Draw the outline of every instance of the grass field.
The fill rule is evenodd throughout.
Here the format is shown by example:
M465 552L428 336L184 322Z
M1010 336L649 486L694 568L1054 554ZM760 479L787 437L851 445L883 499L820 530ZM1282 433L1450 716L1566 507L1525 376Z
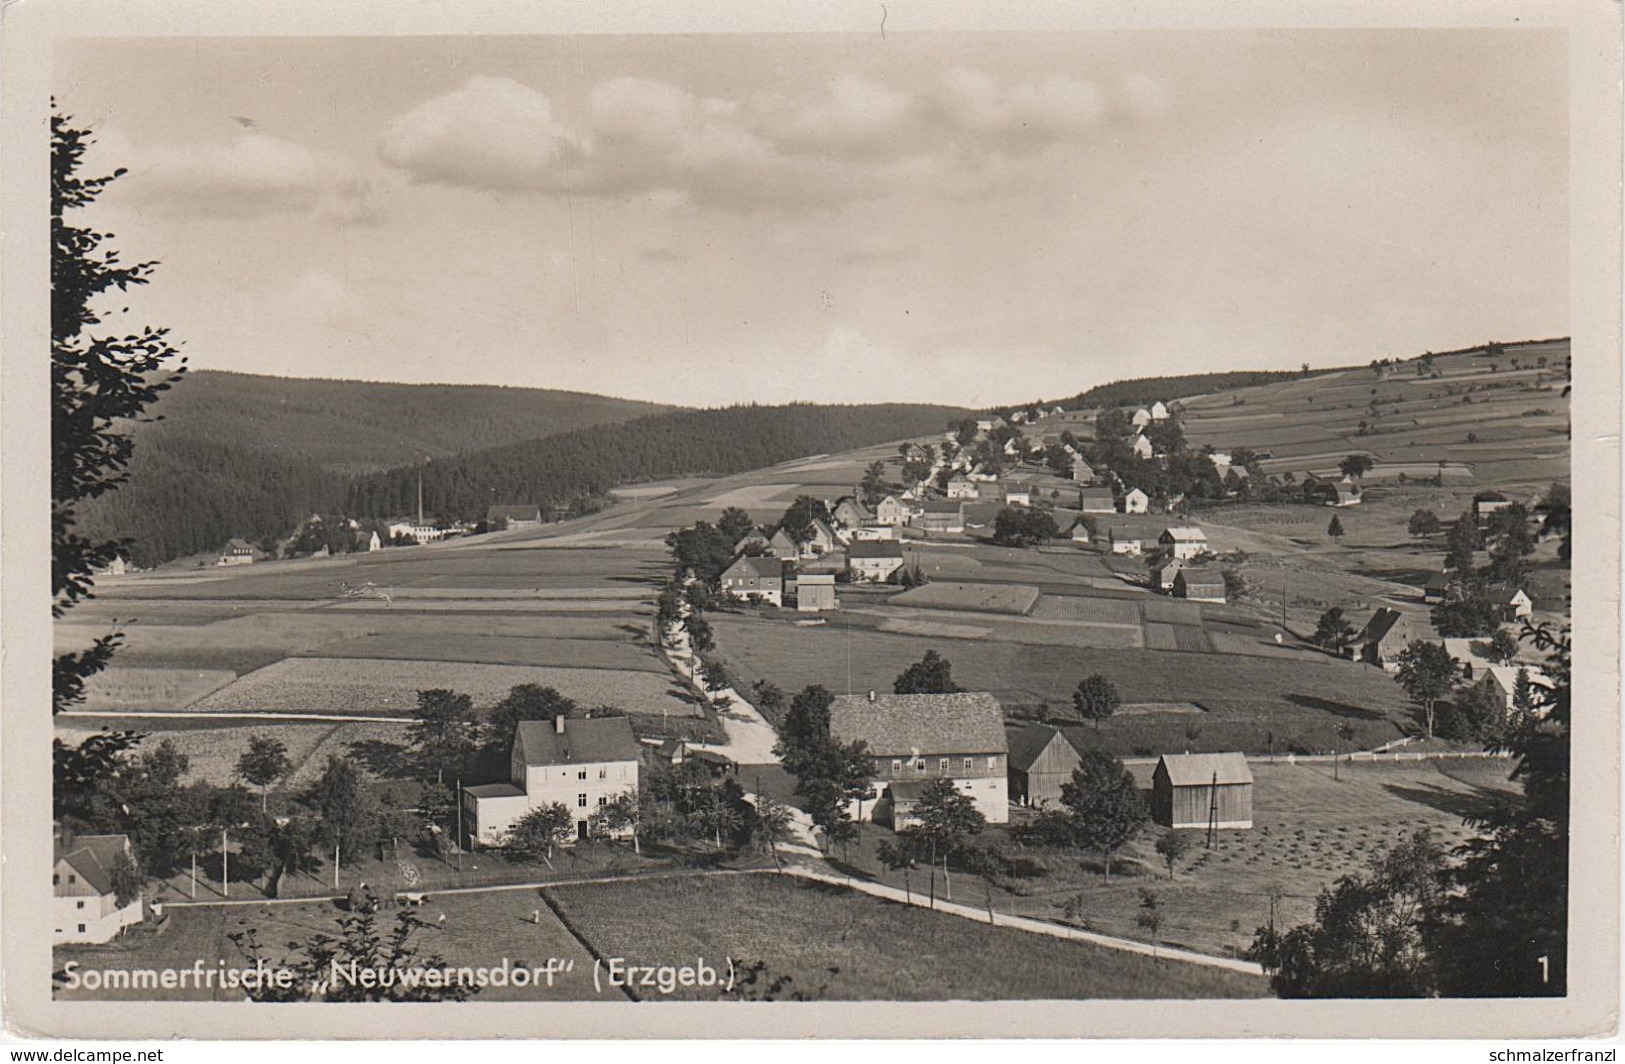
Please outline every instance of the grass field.
M326 643L307 652L312 657L429 660L481 664L645 671L664 674L669 670L648 647L624 641L563 640L453 632L435 635L426 633L377 635Z
M181 669L126 666L118 663L90 677L86 683L83 710L172 709L182 708L235 680L236 672L222 669Z
M417 690L443 687L472 696L477 707L497 703L513 687L524 683L551 686L584 706L614 705L630 713L685 715L699 711L688 702L671 697L673 685L668 674L626 669L587 669L475 664L464 662L387 660L358 658L291 658L260 669L193 704L192 709L216 712L308 712L377 715L408 714L415 708Z
M998 928L865 896L837 887L802 883L775 876L681 878L549 889L571 926L602 956L622 956L635 963L684 962L702 956L710 963L764 961L773 975L790 975L797 990L825 989L820 998L831 1000L952 1000L1259 997L1267 992L1262 979ZM702 1000L713 995L697 989L681 993L687 1000Z

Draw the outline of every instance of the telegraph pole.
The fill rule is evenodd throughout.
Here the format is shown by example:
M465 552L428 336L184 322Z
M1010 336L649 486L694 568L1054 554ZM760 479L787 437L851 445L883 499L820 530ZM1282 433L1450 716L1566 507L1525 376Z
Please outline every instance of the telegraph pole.
M222 827L221 834L222 876L223 896L229 898L229 855L227 829Z
M455 799L457 810L457 837L455 841L457 858L457 872L462 872L463 832L463 809L460 796L462 791L460 777L456 782L456 790Z

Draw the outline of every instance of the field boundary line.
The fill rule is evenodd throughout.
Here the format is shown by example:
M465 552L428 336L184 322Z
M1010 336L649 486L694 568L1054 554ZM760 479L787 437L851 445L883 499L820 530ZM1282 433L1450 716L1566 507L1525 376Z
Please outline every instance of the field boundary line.
M938 899L933 907L928 900L883 884L854 880L841 876L788 865L783 871L784 875L841 887L900 904L930 909L996 927L1004 927L1066 940L1085 942L1103 947L1161 959L1172 960L1258 976L1266 974L1258 963L1200 953L1175 947L1163 947L1063 926L1027 917L993 913L990 920L988 910Z
M221 712L203 710L101 711L69 710L56 714L56 719L91 718L124 718L234 720L252 721L257 720L347 723L355 722L410 725L414 719L407 715L397 716L351 715L270 711L260 712L233 711Z

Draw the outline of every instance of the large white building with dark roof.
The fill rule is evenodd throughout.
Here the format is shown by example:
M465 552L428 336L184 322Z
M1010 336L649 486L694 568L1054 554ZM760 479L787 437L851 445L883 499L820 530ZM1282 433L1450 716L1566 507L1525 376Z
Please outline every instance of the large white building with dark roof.
M510 781L463 788L462 798L468 835L475 844L500 847L515 824L532 810L556 803L565 806L575 819L577 839L586 839L592 830L592 817L619 794L638 788L641 751L626 717L571 719L560 716L553 721L525 721L518 724L510 760Z
M947 779L971 798L990 824L1009 822L1007 744L1002 706L990 693L900 694L871 694L836 697L830 711L830 733L838 743L863 742L873 763L876 798L853 812L900 830L912 824L911 808L927 785L938 779Z
M54 918L53 943L106 943L126 927L140 922L143 917L143 904L139 894L120 906L113 883L113 870L120 859L130 859L130 843L126 835L92 835L68 837L58 834L54 842L53 894Z

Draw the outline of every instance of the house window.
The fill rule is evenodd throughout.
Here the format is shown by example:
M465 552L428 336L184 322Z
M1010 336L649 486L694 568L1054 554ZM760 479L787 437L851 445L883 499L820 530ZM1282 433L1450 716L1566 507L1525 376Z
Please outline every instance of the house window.
M969 757L963 758L963 770L967 772L971 771L973 768L973 759Z
M76 901L76 909L82 910L85 904L83 900Z
M607 796L600 796L598 799L598 806L602 808L607 806Z
M76 876L70 873L68 877L68 883L72 884L76 883Z
M588 774L587 770L583 769L578 772L578 780L585 780L588 778Z
M578 807L584 808L588 806L588 795L584 793L580 793L578 796Z
M916 762L915 767L916 771L922 773L926 771L926 762L922 759Z
M608 771L607 767L601 767L598 771L598 778L601 780L608 778Z
M946 757L939 758L939 773L946 775L949 771L950 759Z
M990 755L987 760L987 766L989 771L996 771L998 766L997 759L997 755Z
M902 774L902 763L900 759L894 759L892 762L892 766L891 771L894 776Z
M78 933L82 934L86 932L86 925L82 923L77 925Z
M53 886L60 885L60 874L53 874Z

